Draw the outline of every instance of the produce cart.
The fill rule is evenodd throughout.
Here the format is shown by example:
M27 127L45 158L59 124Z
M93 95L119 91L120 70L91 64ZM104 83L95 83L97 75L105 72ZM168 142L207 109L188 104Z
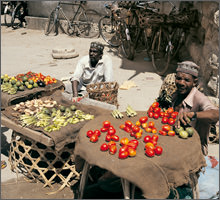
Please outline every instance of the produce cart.
M122 125L128 120L135 124L142 117L147 115L147 111L139 111L136 116L128 118L123 112L124 118L119 119L112 117L111 113L107 113L94 119L93 121L87 123L79 132L74 152L78 159L84 162L77 162L76 167L82 170L82 176L80 181L79 194L78 198L83 198L83 194L90 167L95 166L105 169L111 172L122 180L122 186L124 193L124 199L134 198L134 188L137 187L141 189L144 197L150 199L164 199L168 197L171 190L176 188L185 184L190 184L194 192L194 198L196 198L195 192L199 189L196 188L197 178L196 174L201 171L202 168L206 166L206 162L202 153L199 135L195 130L192 136L185 139L181 138L177 135L162 135L158 133L162 128L161 118L156 119L152 118L148 118L147 124L152 121L157 130L157 133L147 133L145 128L140 138L136 140L139 142L136 151L136 155L125 157L119 156L121 139L126 138L130 140L137 139L133 137L132 138L130 133L126 132ZM106 151L100 149L103 143L107 143L106 138L107 132L102 132L97 141L91 140L87 135L89 130L95 131L94 130L102 128L105 120L109 121L116 131L115 135L119 136L119 141L115 140L117 152L115 153L109 149ZM163 148L163 151L161 155L156 155L151 157L147 156L145 152L146 144L143 140L146 135L158 135L158 139L157 144ZM134 185L132 191L130 191L130 184Z

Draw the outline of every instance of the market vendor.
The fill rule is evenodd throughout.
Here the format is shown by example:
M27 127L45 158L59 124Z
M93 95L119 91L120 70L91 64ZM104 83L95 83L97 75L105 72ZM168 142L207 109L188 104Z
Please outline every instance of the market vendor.
M177 89L173 96L172 106L174 107L174 110L179 112L176 124L175 126L179 128L181 124L185 125L189 124L196 129L200 136L202 147L203 154L206 155L208 154L208 145L209 133L211 125L216 123L219 119L219 112L218 108L213 105L210 101L209 98L199 91L196 87L198 80L199 68L200 67L193 62L189 61L185 61L178 64L176 78L175 82Z
M73 97L84 96L86 93L86 85L101 82L112 82L113 80L113 73L112 62L111 58L107 55L103 55L104 45L98 42L91 42L89 51L89 55L87 55L83 57L78 61L75 72L74 71L73 77L70 78L72 93L73 93Z

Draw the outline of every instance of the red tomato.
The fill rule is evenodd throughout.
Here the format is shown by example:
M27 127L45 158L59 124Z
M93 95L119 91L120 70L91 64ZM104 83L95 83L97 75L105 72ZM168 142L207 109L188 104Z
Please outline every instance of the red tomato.
M133 142L130 142L126 145L129 147L136 149L138 145L137 144Z
M105 141L109 142L110 140L111 142L111 135L106 135Z
M132 157L136 156L136 150L132 148L128 148L128 153L130 157Z
M116 145L110 145L109 148L109 153L113 155L114 154L117 152L117 148Z
M167 134L167 132L162 130L159 130L159 134L166 136Z
M129 155L127 151L126 151L119 153L119 156L118 156L120 159L124 159L128 157L128 155Z
M148 124L149 129L150 128L154 128L155 124L153 121L150 121Z
M131 131L130 134L131 137L135 137L135 133Z
M100 150L103 151L107 151L108 149L108 145L105 143L104 143L100 146Z
M157 113L159 114L161 112L161 108L157 107L153 109L155 110L152 112Z
M169 132L171 130L171 126L169 125L163 125L162 128L163 131Z
M134 124L137 126L141 126L141 122L139 121L138 121Z
M119 141L119 136L115 135L112 135L111 138L113 141Z
M145 154L149 157L154 157L155 155L155 154L154 150L153 150L149 148L148 147L145 151Z
M157 134L157 130L154 126L154 129L153 127L151 132L155 134L156 132Z
M93 133L98 135L98 138L101 134L101 133L98 129L94 131L95 132Z
M152 128L147 127L145 130L147 133L151 133L152 132Z
M109 129L107 133L107 134L112 136L113 135L117 132L116 131L115 129Z
M170 117L174 119L176 119L176 118L178 114L178 112L174 111L176 112L171 113Z
M135 125L132 129L133 132L136 133L140 131L140 127L136 126Z
M160 114L159 114L161 118L164 117L165 112L164 114L164 112L160 112Z
M126 121L125 122L125 126L131 128L132 128L132 122L128 120Z
M129 139L125 137L126 138L122 138L120 141L120 144L123 145L127 145L129 143Z
M146 116L142 117L139 119L140 124L141 123L146 123L148 119L148 117Z
M168 122L168 117L163 117L161 122L165 124L169 123Z
M160 146L156 146L155 151L156 156L157 155L161 155L163 151L162 147Z
M153 108L159 107L159 103L158 102L154 102L152 105Z
M170 130L168 133L169 136L175 136L175 131Z
M119 153L121 153L129 150L127 149L130 148L126 145L122 146L119 150Z
M137 132L136 134L135 132L135 137L136 139L140 139L142 136L143 135L139 132Z
M156 134L152 135L151 139L152 137L152 140L158 141L158 137L159 139L158 135L154 135Z
M139 143L138 140L134 139L129 141L131 142L129 143L133 143L137 145L137 147Z
M104 127L99 130L102 132L107 132L108 130L108 128L104 128Z
M155 147L157 145L157 141L156 141L152 139L150 141Z
M169 118L170 116L170 114L166 112L164 113L164 117L165 117Z
M103 127L105 128L109 128L111 124L108 120L107 120L103 122Z
M110 129L114 129L113 125L112 127L111 125L109 128L110 131Z
M155 147L153 143L149 142L148 141L145 145L145 149L149 148L153 150L154 150Z
M98 141L98 135L94 133L90 138L90 141L94 143Z
M90 130L88 131L87 132L87 137L89 137L89 138L95 133L91 130Z
M124 123L123 125L122 123L119 128L122 129L126 128L125 127Z
M150 111L149 113L148 111L148 116L149 118L153 118L154 113Z
M124 129L126 132L131 133L132 132L131 128L130 128L126 126L125 125Z
M175 120L173 118L169 118L168 120L168 124L172 126L173 125L175 124Z
M113 146L111 145L116 146L116 143L114 141L110 141L108 144L109 149L110 148L110 146Z
M148 110L148 112L153 112L153 108L154 109L151 105Z
M154 113L153 117L154 119L158 119L159 118L159 114L158 113Z
M148 136L145 136L143 141L146 143L151 141L151 136L147 135Z
M170 114L174 112L174 109L171 107L167 109L167 113L168 113Z

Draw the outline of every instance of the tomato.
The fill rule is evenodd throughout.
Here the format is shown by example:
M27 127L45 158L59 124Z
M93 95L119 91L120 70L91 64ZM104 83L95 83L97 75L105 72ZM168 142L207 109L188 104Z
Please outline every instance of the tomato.
M163 125L162 128L162 130L167 132L171 130L171 126L169 125Z
M101 134L101 133L98 129L94 131L95 132L93 133L98 135L98 138Z
M112 135L111 138L113 141L119 141L119 136L115 135Z
M148 110L148 112L153 112L153 108L154 109L151 105Z
M90 138L90 141L94 143L98 141L98 135L94 133Z
M135 133L131 131L130 134L131 137L135 137Z
M159 113L158 114L161 112L161 108L157 107L155 108L154 108L153 112L155 113Z
M159 116L162 118L162 116L163 118L165 113L164 112L160 112Z
M138 140L134 139L129 141L131 142L129 143L133 143L137 145L137 147L139 143Z
M110 145L109 148L109 153L113 155L114 154L117 152L117 148L116 145Z
M159 139L158 135L154 135L156 134L152 135L151 139L157 141L158 141L158 137Z
M147 123L143 123L142 122L141 127L145 129L146 127L147 129Z
M163 151L162 147L160 146L156 146L155 151L156 156L157 155L161 155Z
M167 110L167 113L171 114L171 113L175 112L174 111L173 107L169 107Z
M153 150L149 148L148 147L145 151L145 154L149 157L154 157L155 155L155 154L154 150Z
M153 118L154 113L152 112L148 112L148 116L149 118Z
M133 132L136 133L140 131L140 127L136 126L135 125L132 129Z
M110 141L108 144L109 149L110 148L110 146L113 146L111 145L116 146L116 143L114 141Z
M152 137L151 139L151 136L147 135L148 136L145 136L143 141L146 143L151 141Z
M108 128L105 128L103 127L99 130L102 132L107 132L108 130Z
M174 111L176 112L171 113L170 117L174 119L176 119L177 115L178 117L178 112Z
M107 120L103 122L103 127L105 128L109 128L111 124L108 120Z
M170 130L168 133L169 136L175 136L175 131Z
M164 117L165 117L169 118L170 116L170 114L166 112L164 113Z
M125 125L124 129L126 132L131 133L132 132L131 128L130 128L126 126Z
M147 142L145 145L145 149L149 148L153 150L154 150L155 147L153 143L151 142Z
M132 157L136 156L136 150L132 148L128 148L128 153L130 157Z
M111 135L106 135L105 141L109 142L110 140L111 142Z
M158 119L159 118L159 114L158 113L154 113L153 117L154 119Z
M112 136L113 135L117 132L116 131L115 129L109 129L107 133L107 134Z
M107 151L108 149L108 145L105 143L104 143L100 146L100 150L103 151Z
M154 102L152 105L153 108L159 107L159 103L158 102Z
M120 141L120 144L123 145L127 145L129 143L129 139L125 137L126 138L122 138Z
M150 141L154 146L154 148L157 144L157 141L156 141L152 139Z
M123 125L122 123L119 128L122 129L126 128L125 127L124 123Z
M128 147L129 148L127 145L123 145L119 150L119 153L126 151L128 151Z
M146 116L142 117L139 119L140 123L146 123L148 119L148 118L149 117Z
M88 131L87 132L87 137L89 137L89 138L95 133L91 130L90 130Z
M156 132L157 134L157 130L154 126L154 129L153 127L151 132L155 134Z
M168 124L172 126L173 125L175 124L175 120L173 118L169 118L168 120Z
M142 136L143 135L139 132L138 131L135 135L136 140L137 139L140 139Z
M151 133L152 131L152 129L148 127L144 130L148 133Z
M162 130L159 130L159 134L166 136L167 134L167 132Z
M168 117L163 117L161 122L165 124L169 123L168 122Z
M132 122L128 120L126 121L125 122L125 126L131 128L132 128Z
M153 121L150 121L148 124L149 129L150 128L154 128L155 124Z
M113 125L112 127L111 125L109 128L110 131L110 129L114 129Z
M139 121L138 121L134 124L137 126L141 126L141 122Z
M129 154L128 151L126 151L119 153L119 156L117 156L121 159L124 159L128 157Z
M132 142L130 142L126 145L129 147L136 149L138 145L139 144Z

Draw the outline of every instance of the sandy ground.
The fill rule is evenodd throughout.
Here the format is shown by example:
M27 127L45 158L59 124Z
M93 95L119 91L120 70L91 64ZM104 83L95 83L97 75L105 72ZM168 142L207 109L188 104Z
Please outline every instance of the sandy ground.
M137 86L128 90L119 90L118 96L119 106L119 110L124 111L128 104L132 106L136 110L146 110L157 97L163 79L153 71L152 63L144 60L145 52L140 53L136 55L134 61L129 61L125 59L120 55L120 51L117 49L110 48L101 38L89 39L70 37L64 34L60 34L57 36L45 36L43 31L25 29L23 28L15 30L1 26L1 74L15 75L19 73L25 73L30 70L34 72L41 72L46 75L48 74L58 79L67 78L75 71L76 64L80 57L88 54L89 45L91 41L99 41L105 44L104 53L109 55L112 57L114 73L114 77L120 85L127 80L133 80ZM73 191L69 188L66 188L62 191L54 195L45 195L51 188L42 188L42 183L30 183L25 180L24 176L18 174L18 181L16 173L12 172L9 165L5 169L1 170L1 198L6 199L70 199L74 197ZM52 58L51 53L53 48L73 48L79 53L79 57L71 59L63 59L57 60ZM3 150L2 149L1 159L8 161L7 149L10 142L11 132L8 128L2 127L1 142ZM209 154L219 158L219 145L209 145Z

